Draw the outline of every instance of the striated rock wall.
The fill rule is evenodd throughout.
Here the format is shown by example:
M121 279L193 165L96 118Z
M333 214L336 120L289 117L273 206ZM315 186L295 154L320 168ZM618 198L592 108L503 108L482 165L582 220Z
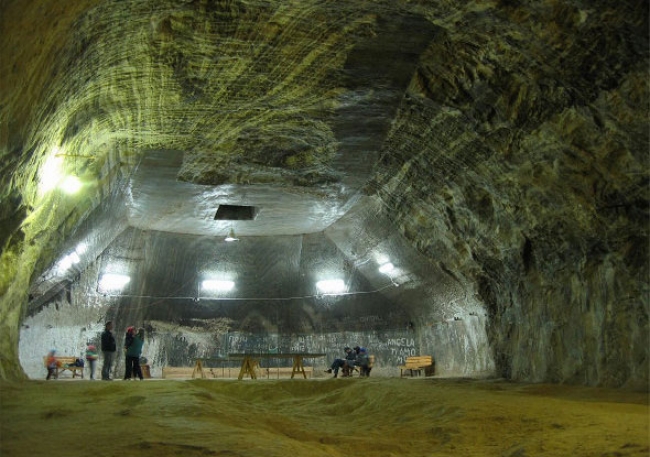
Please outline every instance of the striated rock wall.
M376 187L404 235L445 270L474 282L489 314L488 329L499 375L516 380L643 386L648 385L648 116L647 53L646 14L639 5L622 4L616 9L597 10L578 3L549 3L480 11L434 20L447 26L426 51L386 143Z

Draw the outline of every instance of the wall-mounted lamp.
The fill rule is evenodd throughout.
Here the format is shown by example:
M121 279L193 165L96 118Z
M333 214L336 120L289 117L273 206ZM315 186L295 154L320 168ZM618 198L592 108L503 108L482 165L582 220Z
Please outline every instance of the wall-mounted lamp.
M39 194L42 195L56 188L60 181L63 171L63 159L57 155L59 151L58 147L55 147L41 167L39 171Z
M81 188L82 184L80 180L77 176L73 175L69 175L61 182L60 186L62 190L68 194L74 194L78 192Z
M239 241L239 237L238 239L235 234L234 229L231 228L229 232L229 233L225 239L226 243L227 242Z
M59 261L56 268L58 274L64 274L75 264L80 263L80 258L76 251L67 255Z

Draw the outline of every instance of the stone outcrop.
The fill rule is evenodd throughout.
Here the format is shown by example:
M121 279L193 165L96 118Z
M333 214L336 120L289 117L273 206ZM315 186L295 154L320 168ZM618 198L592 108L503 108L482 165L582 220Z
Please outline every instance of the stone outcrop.
M183 155L176 179L189 185L287 188L321 200L336 199L347 215L324 233L291 244L335 245L363 275L362 256L385 242L421 269L409 288L385 292L380 307L398 306L400 319L410 318L422 350L432 351L459 333L465 342L484 332L488 345L477 339L471 373L494 367L494 373L507 379L637 387L648 387L648 228L648 13L644 2L590 2L304 1L298 2L178 0L150 1L5 1L1 3L3 32L1 122L0 267L0 378L22 377L18 359L19 330L28 309L28 291L72 237L86 229L96 210L127 184L148 150L171 150ZM53 156L88 183L78 200L40 189L41 170ZM368 275L359 283L368 291L378 284ZM439 330L450 317L463 329ZM462 342L448 359L462 357Z

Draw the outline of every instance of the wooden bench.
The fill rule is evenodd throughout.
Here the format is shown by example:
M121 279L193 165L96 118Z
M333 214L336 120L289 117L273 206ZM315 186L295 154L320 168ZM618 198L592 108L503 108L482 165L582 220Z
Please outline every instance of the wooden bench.
M424 371L425 376L430 376L434 374L434 363L433 356L410 356L406 358L404 365L399 366L400 370L400 377L403 377L405 371L409 371L412 378L416 373L419 375Z
M55 378L58 378L60 374L66 371L70 371L72 374L72 378L79 377L83 379L84 377L84 367L74 365L78 357L70 356L56 356L57 363L57 367L55 371ZM47 361L48 357L44 355L43 360L44 365L47 369Z

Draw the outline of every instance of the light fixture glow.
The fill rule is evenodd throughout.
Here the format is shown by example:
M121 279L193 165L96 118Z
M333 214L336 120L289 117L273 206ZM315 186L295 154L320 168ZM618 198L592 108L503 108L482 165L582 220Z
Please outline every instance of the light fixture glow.
M388 256L382 253L380 253L375 255L376 262L380 265L384 264L389 262L390 260Z
M80 262L80 258L76 252L72 252L59 261L57 265L57 273L61 274L65 273L72 265Z
M57 267L57 271L60 275L61 274L65 273L72 265L72 263L71 259L67 256L66 256L58 263Z
M343 280L339 279L333 279L329 280L321 280L316 283L317 288L323 293L340 293L345 291L345 284Z
M75 252L79 255L83 255L87 250L87 244L83 242L76 247Z
M104 291L115 290L120 290L130 281L130 277L125 275L113 273L105 273L101 278L99 282L99 289Z
M235 284L233 281L225 280L218 280L210 279L208 280L203 280L201 284L202 289L208 291L229 291L233 289Z
M71 176L66 177L60 185L61 189L65 192L69 194L74 194L78 192L81 188L82 184L79 178L73 175L69 175Z
M227 242L239 241L239 237L238 239L235 234L234 229L231 228L229 233L225 239L226 243Z
M390 272L394 270L394 265L390 262L386 262L388 263L385 263L379 267L379 271L384 274L389 274Z
M61 179L62 173L63 159L59 154L59 148L54 148L50 155L41 168L39 172L39 193L42 195L52 190L57 186Z

